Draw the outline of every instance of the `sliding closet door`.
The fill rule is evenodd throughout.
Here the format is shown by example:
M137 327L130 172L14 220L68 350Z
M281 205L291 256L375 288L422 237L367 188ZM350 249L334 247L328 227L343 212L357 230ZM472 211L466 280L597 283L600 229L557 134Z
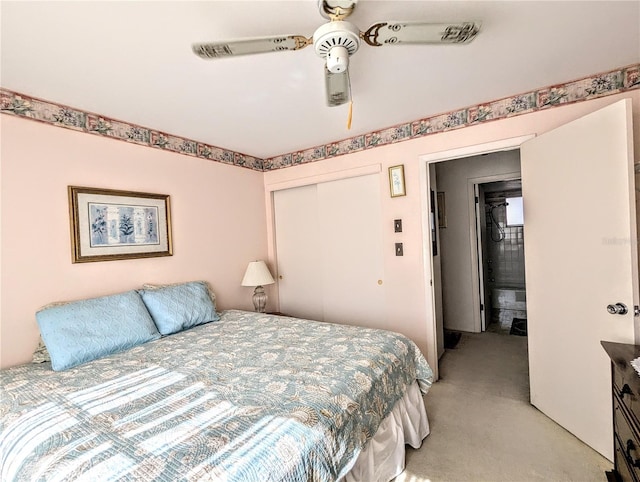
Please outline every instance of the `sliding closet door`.
M317 185L298 187L274 192L274 201L277 257L278 261L278 284L280 309L283 313L301 318L323 320L323 298L322 277L318 275L322 268L321 258L318 254L321 249L321 240L318 219Z
M324 298L324 321L380 327L384 321L385 307L384 289L383 280L383 266L381 242L381 209L379 175L368 175L331 182L318 184L319 214L319 223L321 227L322 245L322 271Z
M374 327L383 325L385 310L381 237L381 210L379 177L374 174L274 192L276 243L278 262L280 310L291 315L325 321L364 325Z

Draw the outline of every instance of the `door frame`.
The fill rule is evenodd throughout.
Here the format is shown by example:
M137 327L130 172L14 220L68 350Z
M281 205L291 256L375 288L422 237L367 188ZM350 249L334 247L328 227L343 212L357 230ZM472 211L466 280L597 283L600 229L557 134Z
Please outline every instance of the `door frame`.
M430 315L432 321L429 328L432 333L432 344L429 348L437 354L437 334L435 304L435 284L442 281L433 279L434 268L433 270L432 244L430 222L430 196L431 184L429 176L429 165L433 163L497 152L518 149L522 143L535 137L535 133L501 140L425 154L419 156L421 213L423 241L422 245L425 280L425 285L427 289L427 296L425 296L425 312ZM436 365L432 367L435 379L438 380L437 356ZM479 306L479 297L473 302L477 303L478 325L480 327ZM477 273L477 252L475 253L476 260L473 264ZM474 277L475 289L478 283L477 276ZM475 223L475 215L472 222Z
M478 295L473 301L474 309L474 326L478 332L482 332L486 330L486 301L484 298L484 273L482 269L483 263L482 242L480 234L478 230L481 220L480 213L475 198L479 190L481 184L500 181L516 180L521 179L521 172L514 172L473 178L469 178L467 188L469 203L470 237L471 243L476 249L471 251L472 273L472 291ZM503 149L506 150L519 150L519 146L512 149ZM481 310L481 305L484 305L485 310Z

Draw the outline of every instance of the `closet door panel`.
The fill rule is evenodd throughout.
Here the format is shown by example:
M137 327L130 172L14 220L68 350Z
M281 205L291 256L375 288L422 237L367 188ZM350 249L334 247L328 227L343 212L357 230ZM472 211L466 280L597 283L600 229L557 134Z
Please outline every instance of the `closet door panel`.
M273 192L274 199L278 280L280 311L286 314L307 319L323 320L323 291L321 275L322 261L318 254L321 250L321 237L318 219L317 185L299 187Z
M320 230L322 260L321 269L324 299L324 321L336 322L373 327L383 327L385 311L384 285L378 283L383 281L383 254L382 249L380 184L378 175L369 175L318 184L318 219Z

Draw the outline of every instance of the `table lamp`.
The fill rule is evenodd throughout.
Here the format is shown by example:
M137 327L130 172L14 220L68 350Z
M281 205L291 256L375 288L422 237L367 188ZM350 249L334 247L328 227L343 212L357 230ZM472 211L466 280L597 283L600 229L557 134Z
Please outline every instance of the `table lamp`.
M265 262L261 260L257 261L250 262L248 266L241 284L243 286L254 286L255 288L252 299L256 312L264 313L267 300L267 296L263 287L265 285L276 283L270 272Z

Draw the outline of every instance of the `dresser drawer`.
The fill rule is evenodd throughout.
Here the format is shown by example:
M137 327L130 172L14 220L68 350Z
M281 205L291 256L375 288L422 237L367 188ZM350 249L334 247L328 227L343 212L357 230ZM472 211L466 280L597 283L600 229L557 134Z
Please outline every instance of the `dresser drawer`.
M626 462L624 454L624 450L616 443L615 451L615 455L616 479L619 482L638 482L638 480L633 474L630 470Z
M614 368L613 373L613 388L624 403L633 415L633 421L637 426L640 418L640 377L630 363L631 360L615 360L613 364Z
M640 442L636 433L632 426L625 409L623 407L619 398L614 395L614 415L615 447L615 465L618 472L622 477L625 472L632 474L632 478L622 478L622 480L627 480L640 481L640 467L634 467L634 465L640 466Z
M614 370L613 380L613 387L614 396L624 408L631 424L637 432L640 432L640 383L640 379L634 369L629 376L623 377L619 370Z
M613 441L615 470L607 473L607 479L611 481L614 477L619 482L640 482L640 469L633 465L640 465L640 376L629 362L640 357L640 345L601 341L602 345L611 360L612 376L612 397L614 434Z
M618 438L614 436L615 442L615 448L614 459L616 478L617 482L640 482L637 477L629 466L626 459L625 448L622 447L622 444Z

